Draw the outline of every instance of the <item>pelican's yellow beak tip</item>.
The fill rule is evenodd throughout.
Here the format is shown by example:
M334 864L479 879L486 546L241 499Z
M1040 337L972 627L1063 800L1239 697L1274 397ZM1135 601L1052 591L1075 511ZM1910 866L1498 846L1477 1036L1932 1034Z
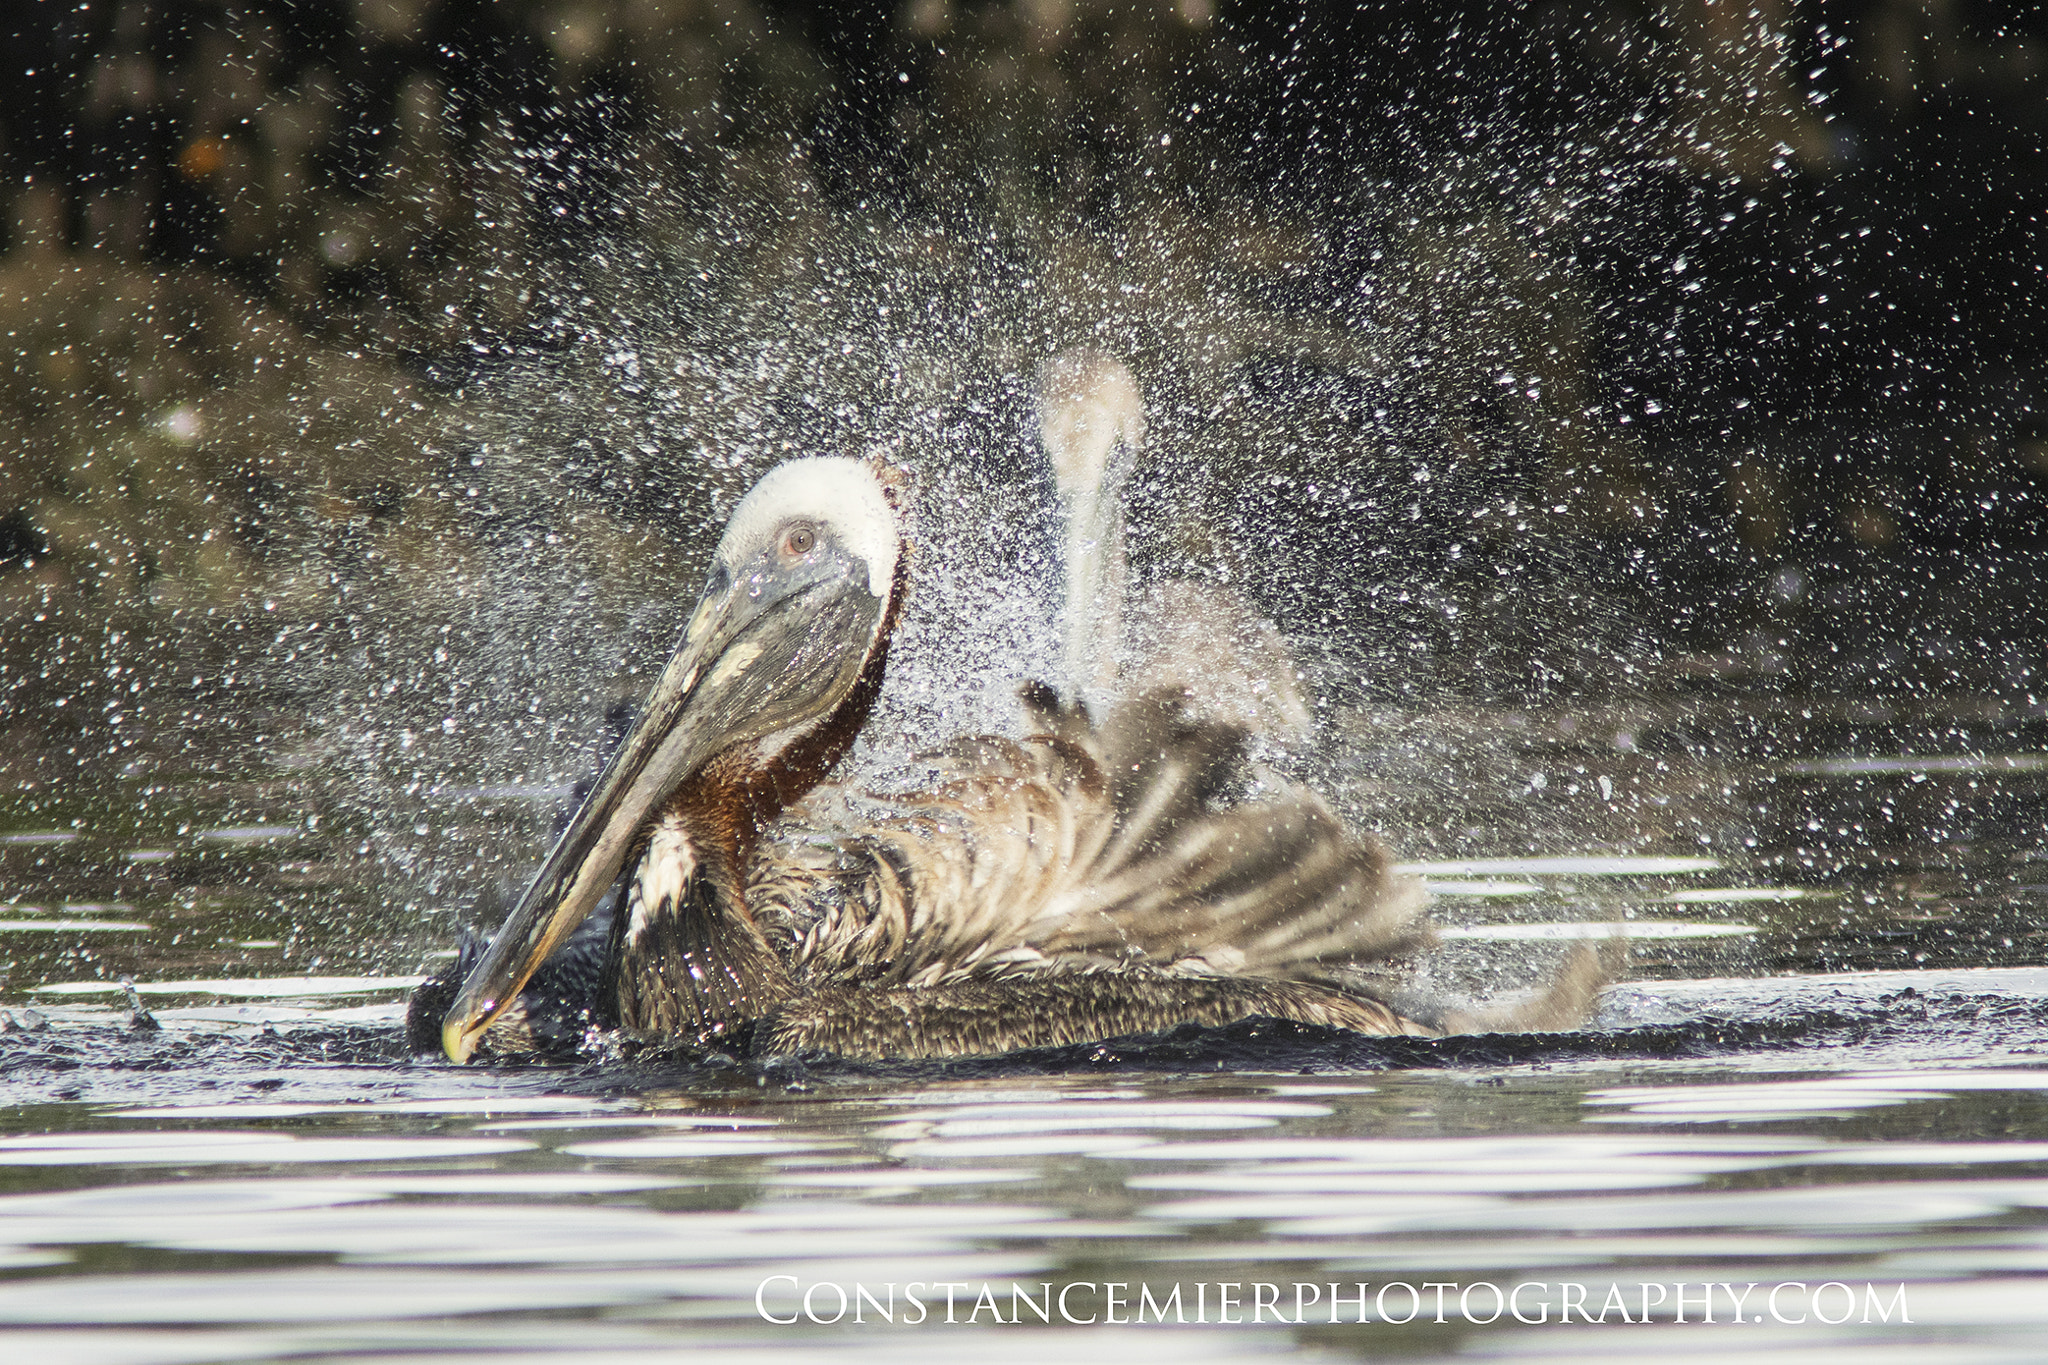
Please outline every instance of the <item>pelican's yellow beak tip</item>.
M442 1036L444 1051L452 1062L459 1065L466 1063L473 1054L481 1031L465 1029L463 1021L451 1018L444 1025Z

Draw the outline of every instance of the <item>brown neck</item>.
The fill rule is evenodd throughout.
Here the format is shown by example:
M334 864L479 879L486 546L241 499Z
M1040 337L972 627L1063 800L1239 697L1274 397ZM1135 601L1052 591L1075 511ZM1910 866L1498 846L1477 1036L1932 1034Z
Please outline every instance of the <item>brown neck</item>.
M884 681L887 659L907 586L909 546L900 546L891 594L870 655L854 685L821 723L794 741L765 765L735 773L733 784L741 799L734 811L736 865L745 866L761 831L784 811L820 784L846 753L867 722ZM738 755L730 751L712 762L714 768Z
M905 585L907 546L876 642L855 684L819 725L797 739L767 763L756 767L751 745L739 745L718 755L671 799L647 836L615 935L619 1018L625 1028L661 1036L684 1035L708 1042L758 1018L795 991L783 961L758 930L745 899L746 872L763 829L828 775L865 725L879 691ZM666 876L662 860L676 871Z

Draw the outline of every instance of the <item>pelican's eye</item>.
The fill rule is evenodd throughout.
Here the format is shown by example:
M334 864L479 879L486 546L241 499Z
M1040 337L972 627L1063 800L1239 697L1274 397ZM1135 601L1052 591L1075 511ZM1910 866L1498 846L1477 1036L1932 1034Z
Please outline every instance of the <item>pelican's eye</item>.
M795 559L807 554L815 545L817 536L815 528L807 523L797 523L785 529L781 544L782 553L786 558Z

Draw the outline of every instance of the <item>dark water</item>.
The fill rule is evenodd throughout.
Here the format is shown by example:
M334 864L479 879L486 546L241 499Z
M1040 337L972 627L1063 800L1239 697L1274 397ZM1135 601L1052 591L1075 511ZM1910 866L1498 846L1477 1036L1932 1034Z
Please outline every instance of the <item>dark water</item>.
M116 726L15 725L0 764L0 949L6 960L0 1075L0 1311L6 1359L91 1362L671 1358L679 1346L742 1358L1198 1359L1294 1351L1343 1357L1719 1358L2035 1360L2048 1326L2048 837L2048 731L2036 707L1675 687L1655 704L1349 710L1331 730L1337 797L1390 832L1433 884L1446 938L1424 988L1503 996L1540 978L1575 940L1625 934L1630 958L1588 1029L1569 1034L1376 1041L1260 1024L958 1066L667 1070L625 1067L459 1069L401 1052L403 994L559 816L563 785L456 780L378 804L288 697L249 698L214 730L192 704Z

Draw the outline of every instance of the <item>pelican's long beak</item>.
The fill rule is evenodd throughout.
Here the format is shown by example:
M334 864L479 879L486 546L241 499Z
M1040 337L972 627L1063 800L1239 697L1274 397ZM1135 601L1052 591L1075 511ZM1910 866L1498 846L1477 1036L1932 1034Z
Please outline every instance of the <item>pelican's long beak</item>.
M853 686L880 631L886 603L874 595L866 568L857 558L821 545L817 553L788 566L766 552L734 571L717 567L641 715L447 1011L442 1032L444 1051L458 1064L471 1057L484 1033L545 961L583 921L619 876L638 836L670 797L720 752L801 726L829 711Z

